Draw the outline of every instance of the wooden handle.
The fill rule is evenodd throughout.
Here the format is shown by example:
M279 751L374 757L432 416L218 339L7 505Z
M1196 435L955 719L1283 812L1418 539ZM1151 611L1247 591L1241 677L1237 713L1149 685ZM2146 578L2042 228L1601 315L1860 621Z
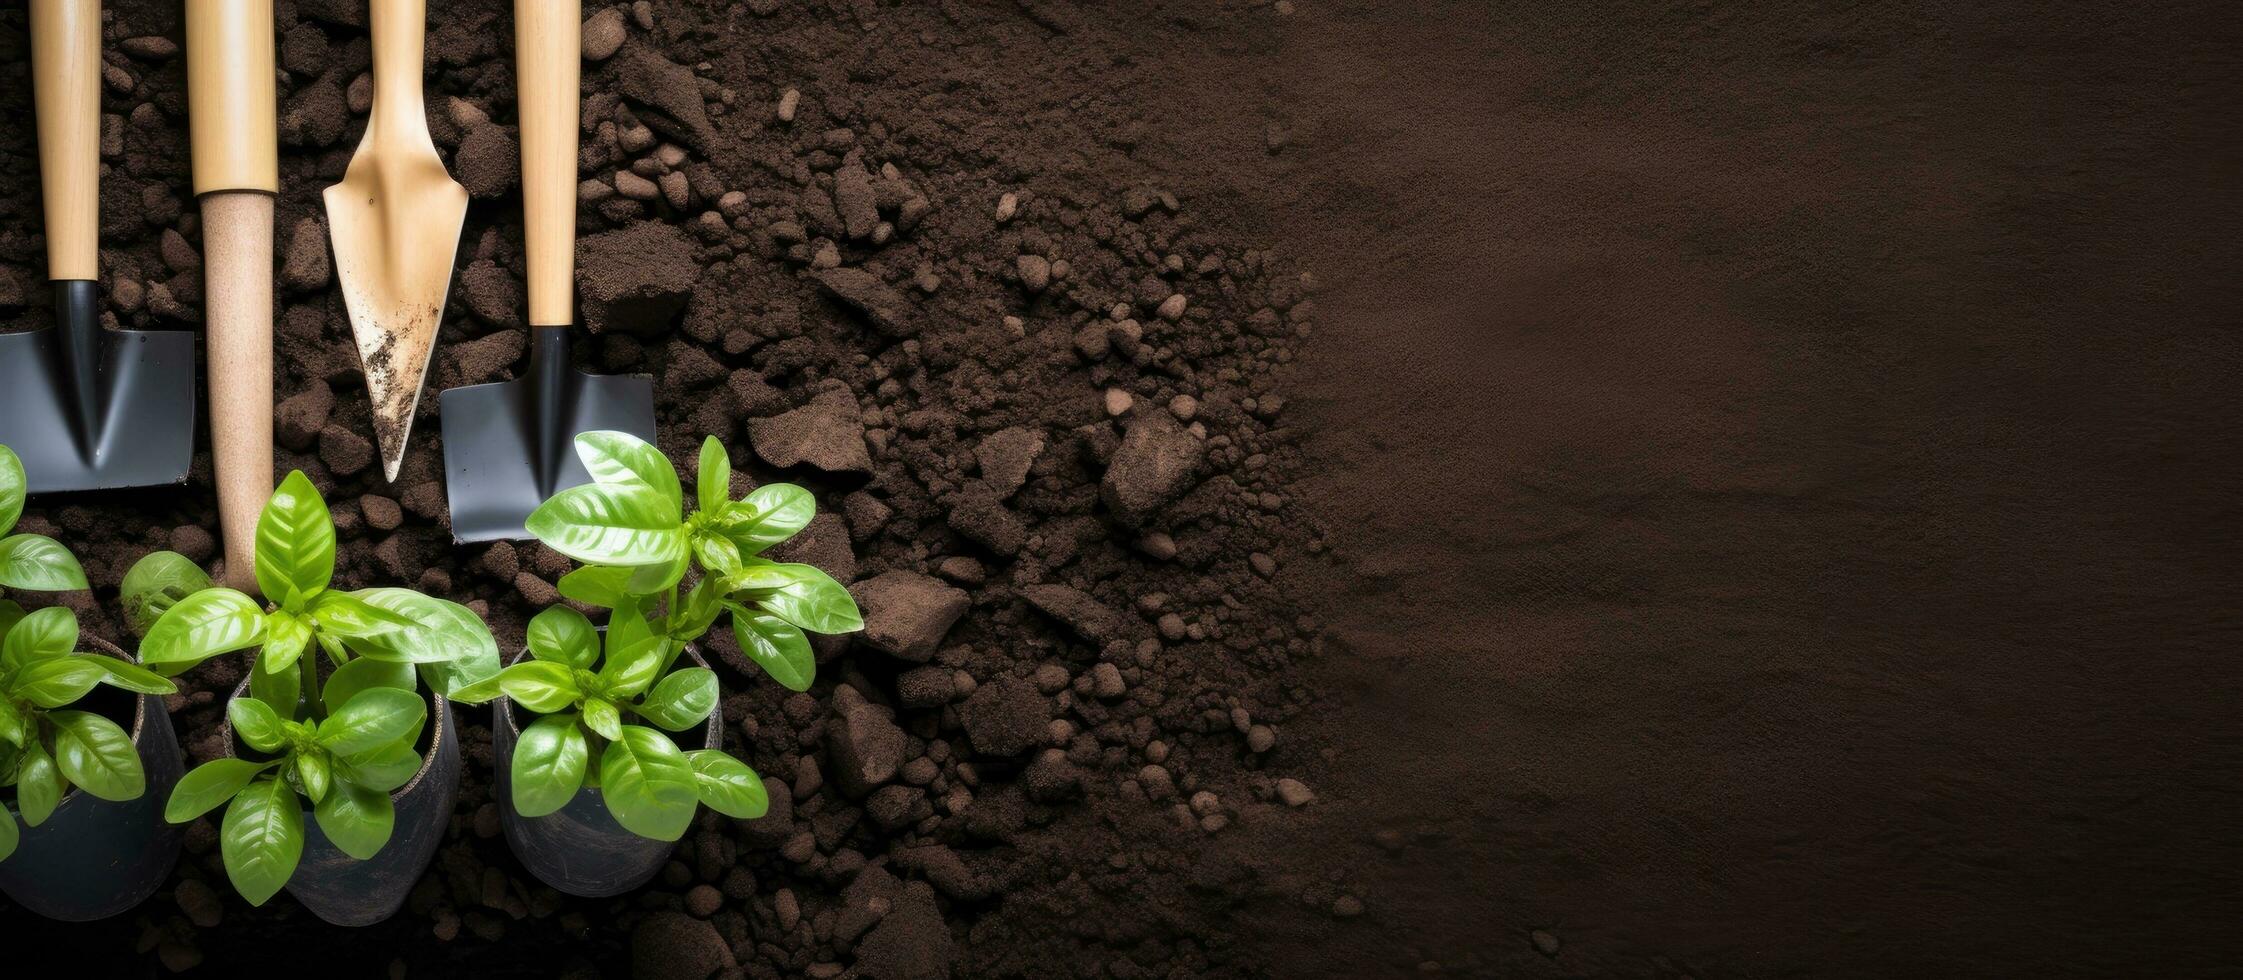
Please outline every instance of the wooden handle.
M101 14L99 0L33 0L30 6L34 95L50 280L93 280L98 279L100 58Z
M240 190L278 193L273 0L186 0L186 16L192 174L195 194Z
M426 0L370 0L370 25L374 87L370 132L377 128L392 134L421 134L421 141L427 142L423 87L426 11Z
M528 267L529 323L534 326L568 326L573 318L573 270L579 122L581 6L571 0L515 0L516 60L526 258Z
M273 196L257 190L235 190L204 194L200 199L205 250L206 348L213 458L218 495L227 584L254 595L257 591L253 573L255 530L260 511L275 486L273 451Z

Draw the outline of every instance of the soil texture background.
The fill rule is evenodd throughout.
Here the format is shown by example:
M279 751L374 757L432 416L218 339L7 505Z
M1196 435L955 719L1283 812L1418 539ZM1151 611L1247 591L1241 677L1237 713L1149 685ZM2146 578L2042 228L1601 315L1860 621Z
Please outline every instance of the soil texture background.
M705 432L725 440L746 482L799 481L826 512L790 553L854 584L873 628L823 648L817 687L788 696L715 639L730 747L768 778L774 812L754 822L704 815L655 884L618 900L571 900L531 879L497 836L486 708L460 712L467 777L436 863L395 920L362 931L324 927L285 896L252 910L225 883L207 819L158 896L107 925L58 927L0 905L0 934L64 942L100 975L253 974L277 958L372 976L1093 977L2219 975L2238 957L2237 733L2238 339L2243 18L2221 5L1860 5L1817 11L1617 3L648 0L587 7L577 286L587 369L655 375L664 449L683 465ZM510 650L567 563L532 543L454 547L445 526L437 398L426 397L399 481L383 481L318 205L365 125L368 51L360 3L281 0L278 442L335 506L344 587L410 583L483 611ZM104 315L118 326L198 330L202 304L177 3L115 0L104 37ZM430 10L427 94L436 142L473 198L431 389L509 378L524 348L509 3L465 0ZM187 487L35 500L23 526L71 542L98 588L60 600L129 649L114 585L146 550L216 555L207 451ZM23 13L0 10L0 323L44 324L43 255ZM207 664L172 703L191 762L210 757L234 666Z

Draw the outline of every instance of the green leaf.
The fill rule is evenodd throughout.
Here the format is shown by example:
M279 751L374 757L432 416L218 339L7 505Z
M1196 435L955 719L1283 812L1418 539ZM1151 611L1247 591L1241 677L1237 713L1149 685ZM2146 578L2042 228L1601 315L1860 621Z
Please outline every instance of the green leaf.
M620 696L635 696L645 691L660 674L664 662L668 641L666 637L650 636L632 643L628 648L617 650L611 641L609 655L599 674L600 679L608 683L611 692Z
M617 486L639 486L653 489L669 500L672 510L682 508L682 494L675 470L664 455L652 445L629 433L602 430L580 433L574 439L576 453L595 483Z
M714 513L730 501L730 482L732 469L728 453L722 444L714 435L706 436L699 453L696 485L699 511Z
M106 673L103 682L113 687L140 694L170 695L177 692L177 686L171 681L141 667L113 657L88 654L86 658Z
M423 760L411 740L402 740L342 758L337 764L339 781L353 783L368 789L389 793L405 785L421 770Z
M599 637L590 620L581 613L567 606L553 606L538 613L529 623L526 637L528 649L536 659L579 668L589 668L599 657Z
M505 695L533 712L549 714L566 710L584 694L575 681L570 667L565 664L534 660L508 666L499 674L499 687Z
M301 671L304 665L301 661L293 662L278 672L268 672L262 668L261 660L252 660L250 675L250 696L272 708L282 719L293 720L310 707L299 704L302 696Z
M776 588L775 592L758 597L758 604L765 610L805 630L830 634L853 632L864 628L861 614L848 590L824 572L810 565L789 563L753 567L749 571L757 573L753 584L742 586L755 589ZM775 579L776 585L762 584Z
M80 634L75 614L66 607L48 607L25 615L0 641L0 671L17 670L34 661L68 656L74 649Z
M331 713L363 691L375 688L397 689L410 693L416 691L416 677L412 664L360 658L345 663L330 674L322 689L321 699L326 710Z
M667 625L666 632L670 638L683 642L690 642L699 638L709 630L716 618L724 612L722 585L716 576L703 576L687 593L680 609Z
M663 733L641 726L624 726L618 738L609 744L601 759L601 793L612 816L626 829L648 839L671 841L680 839L692 820L699 800L695 777L681 750Z
M106 675L103 670L84 656L64 656L34 660L22 668L13 678L8 693L42 708L59 708L75 702L93 688Z
M0 807L0 860L5 860L14 853L20 841L20 831L13 816L6 807Z
M679 556L671 561L636 567L626 583L626 591L635 596L650 596L664 592L681 580L688 567L687 555L682 551Z
M283 717L270 703L254 698L236 698L227 705L226 714L235 734L249 747L261 752L278 752L287 744L287 734Z
M67 790L67 785L57 765L40 746L37 739L31 739L16 765L17 802L25 824L35 828L47 820Z
M775 616L732 604L732 626L735 638L743 653L783 687L799 692L808 690L814 678L816 666L814 651L802 630Z
M191 594L177 603L161 617L141 643L141 662L162 674L175 675L208 658L259 644L264 638L266 623L263 608L247 595L231 589L215 588Z
M815 515L816 505L814 496L802 487L781 483L759 487L737 503L728 507L721 525L724 535L738 546L743 557L756 555L771 546L789 539L806 527Z
M327 797L332 781L332 773L326 756L316 751L300 751L290 755L290 761L303 795L316 804Z
M120 586L120 596L129 625L135 634L145 634L162 614L184 597L211 587L213 583L205 571L183 555L169 551L157 551L140 558L126 574Z
M28 491L27 476L20 459L14 451L5 445L0 445L0 535L4 535L16 525L25 503Z
M276 765L277 761L259 762L236 758L219 758L203 764L188 772L179 780L166 803L164 817L170 823L188 822L229 800L259 774Z
M768 793L761 778L747 765L716 748L686 752L687 760L694 773L699 800L718 812L739 819L755 819L765 815L769 807Z
M705 720L716 707L719 697L719 685L715 673L707 668L694 667L673 672L659 683L636 708L638 714L654 725L672 731L684 731Z
M340 781L314 808L315 821L327 838L340 850L354 859L367 860L377 855L392 836L395 820L393 802L388 794Z
M135 799L143 793L145 780L138 753L129 735L115 723L101 716L81 711L54 711L47 718L57 727L54 734L55 762L72 784L101 799L119 802Z
M604 738L612 740L621 737L622 726L620 712L612 702L597 698L586 699L582 706L582 720L587 727Z
M329 751L338 755L349 756L400 740L418 729L427 716L427 705L417 692L386 687L364 689L335 710L319 726L317 741Z
M742 556L737 545L727 538L716 534L697 534L691 540L694 555L702 567L717 575L728 576L739 570L742 564Z
M0 599L0 640L4 640L5 636L26 616L25 610L18 604L9 600Z
M587 742L574 714L557 714L540 718L521 731L510 769L512 799L516 810L524 817L544 816L559 810L574 798L580 787L589 758Z
M497 645L487 625L464 605L400 588L372 588L353 593L374 605L414 620L417 628L376 641L352 641L355 646L410 644L420 652L407 656L392 655L387 659L413 659L429 686L447 699L476 704L496 696L495 680L502 665ZM488 693L477 693L485 686Z
M586 565L564 575L557 584L558 591L564 598L596 607L612 609L629 602L630 596L625 587L634 575L635 569L614 566Z
M0 539L0 585L35 591L74 591L89 589L82 567L64 546L50 538L34 534L17 534Z
M272 494L261 513L256 527L254 572L257 583L266 596L280 602L293 592L307 601L328 587L335 566L336 536L332 515L318 492L302 471L292 471Z
M282 671L295 664L314 637L313 627L304 618L283 610L275 610L265 615L264 643L256 659L261 668L269 673Z
M653 565L675 561L685 551L685 537L677 503L650 486L593 483L565 489L540 505L527 520L527 530L542 542L569 557L585 563L630 566Z
M0 741L12 746L20 747L26 742L30 734L28 720L10 699L0 698ZM0 784L4 784L7 770L5 765L0 765ZM0 755L0 759L6 759L6 755Z
M224 866L237 891L254 906L261 905L285 886L301 858L304 842L301 805L294 791L278 778L254 781L234 796L222 822L220 842Z
M382 607L356 593L330 591L320 593L310 604L308 614L322 633L350 640L393 639L395 634L414 629L420 625L420 617ZM424 602L438 601L420 597Z

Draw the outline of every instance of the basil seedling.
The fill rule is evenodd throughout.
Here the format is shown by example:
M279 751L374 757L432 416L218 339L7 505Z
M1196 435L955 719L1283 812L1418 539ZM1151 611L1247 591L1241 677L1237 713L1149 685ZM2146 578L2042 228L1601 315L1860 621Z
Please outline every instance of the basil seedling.
M31 591L76 591L90 588L80 563L65 547L51 538L36 534L9 534L19 519L26 500L28 483L20 458L8 447L0 444L0 586ZM0 608L14 608L13 604L0 599Z
M583 788L597 788L619 824L634 833L660 841L680 838L700 803L738 819L761 816L769 805L761 780L747 765L714 747L686 752L667 735L703 724L721 697L715 673L703 667L674 668L682 651L726 616L747 657L786 689L807 690L816 664L805 632L838 633L862 629L862 617L847 589L813 566L770 562L759 553L799 532L816 512L814 498L799 486L774 484L730 500L730 460L716 438L705 439L699 459L695 513L685 515L681 484L667 459L650 444L621 432L579 434L575 447L595 482L557 493L533 513L526 526L541 542L585 564L557 583L563 597L611 611L604 641L584 615L566 607L549 608L534 618L527 633L531 660L507 668L499 677L502 691L538 718L525 726L511 766L512 803L526 817L558 811ZM688 571L698 574L690 588L680 591Z
M75 653L80 630L74 612L55 606L26 614L12 607L0 608L0 788L12 787L24 824L35 828L46 821L73 786L103 800L122 801L139 798L146 786L140 757L129 733L108 717L70 707L101 683L135 693L167 695L177 691L173 682L124 660L97 653ZM15 851L22 833L6 808L0 808L0 860Z
M453 700L474 703L496 696L499 663L495 641L482 621L463 606L401 588L333 590L336 539L330 511L300 470L284 479L259 516L253 573L270 607L237 590L207 586L170 600L142 642L142 661L159 673L177 674L211 657L255 647L247 696L229 704L228 717L248 756L209 761L183 777L167 804L166 819L183 823L226 804L219 842L229 878L251 904L262 904L287 883L304 847L303 809L308 804L321 830L344 853L363 861L382 850L395 826L390 792L407 783L423 764L416 745L428 719L420 681ZM154 591L193 584L191 577L151 575ZM164 601L151 593L128 594L128 606ZM314 651L323 652L334 667L322 678Z

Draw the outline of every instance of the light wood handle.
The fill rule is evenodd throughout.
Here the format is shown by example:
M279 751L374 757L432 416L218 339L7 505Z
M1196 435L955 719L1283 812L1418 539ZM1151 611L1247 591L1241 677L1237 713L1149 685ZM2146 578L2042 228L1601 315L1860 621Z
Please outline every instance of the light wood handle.
M227 585L254 594L258 591L253 574L255 530L262 507L274 489L273 229L274 196L257 190L235 190L204 194L200 199L205 250L206 348L213 458L218 495Z
M196 195L238 190L278 193L273 0L186 0L186 16L192 176Z
M529 323L534 326L568 326L573 318L573 271L579 122L581 5L573 0L515 0L516 60L526 258L528 267Z
M419 134L419 142L428 142L423 96L426 0L370 0L370 25L374 90L371 131L377 130L394 135Z
M98 278L100 61L101 15L99 0L32 0L30 7L34 96L50 280L93 280Z

